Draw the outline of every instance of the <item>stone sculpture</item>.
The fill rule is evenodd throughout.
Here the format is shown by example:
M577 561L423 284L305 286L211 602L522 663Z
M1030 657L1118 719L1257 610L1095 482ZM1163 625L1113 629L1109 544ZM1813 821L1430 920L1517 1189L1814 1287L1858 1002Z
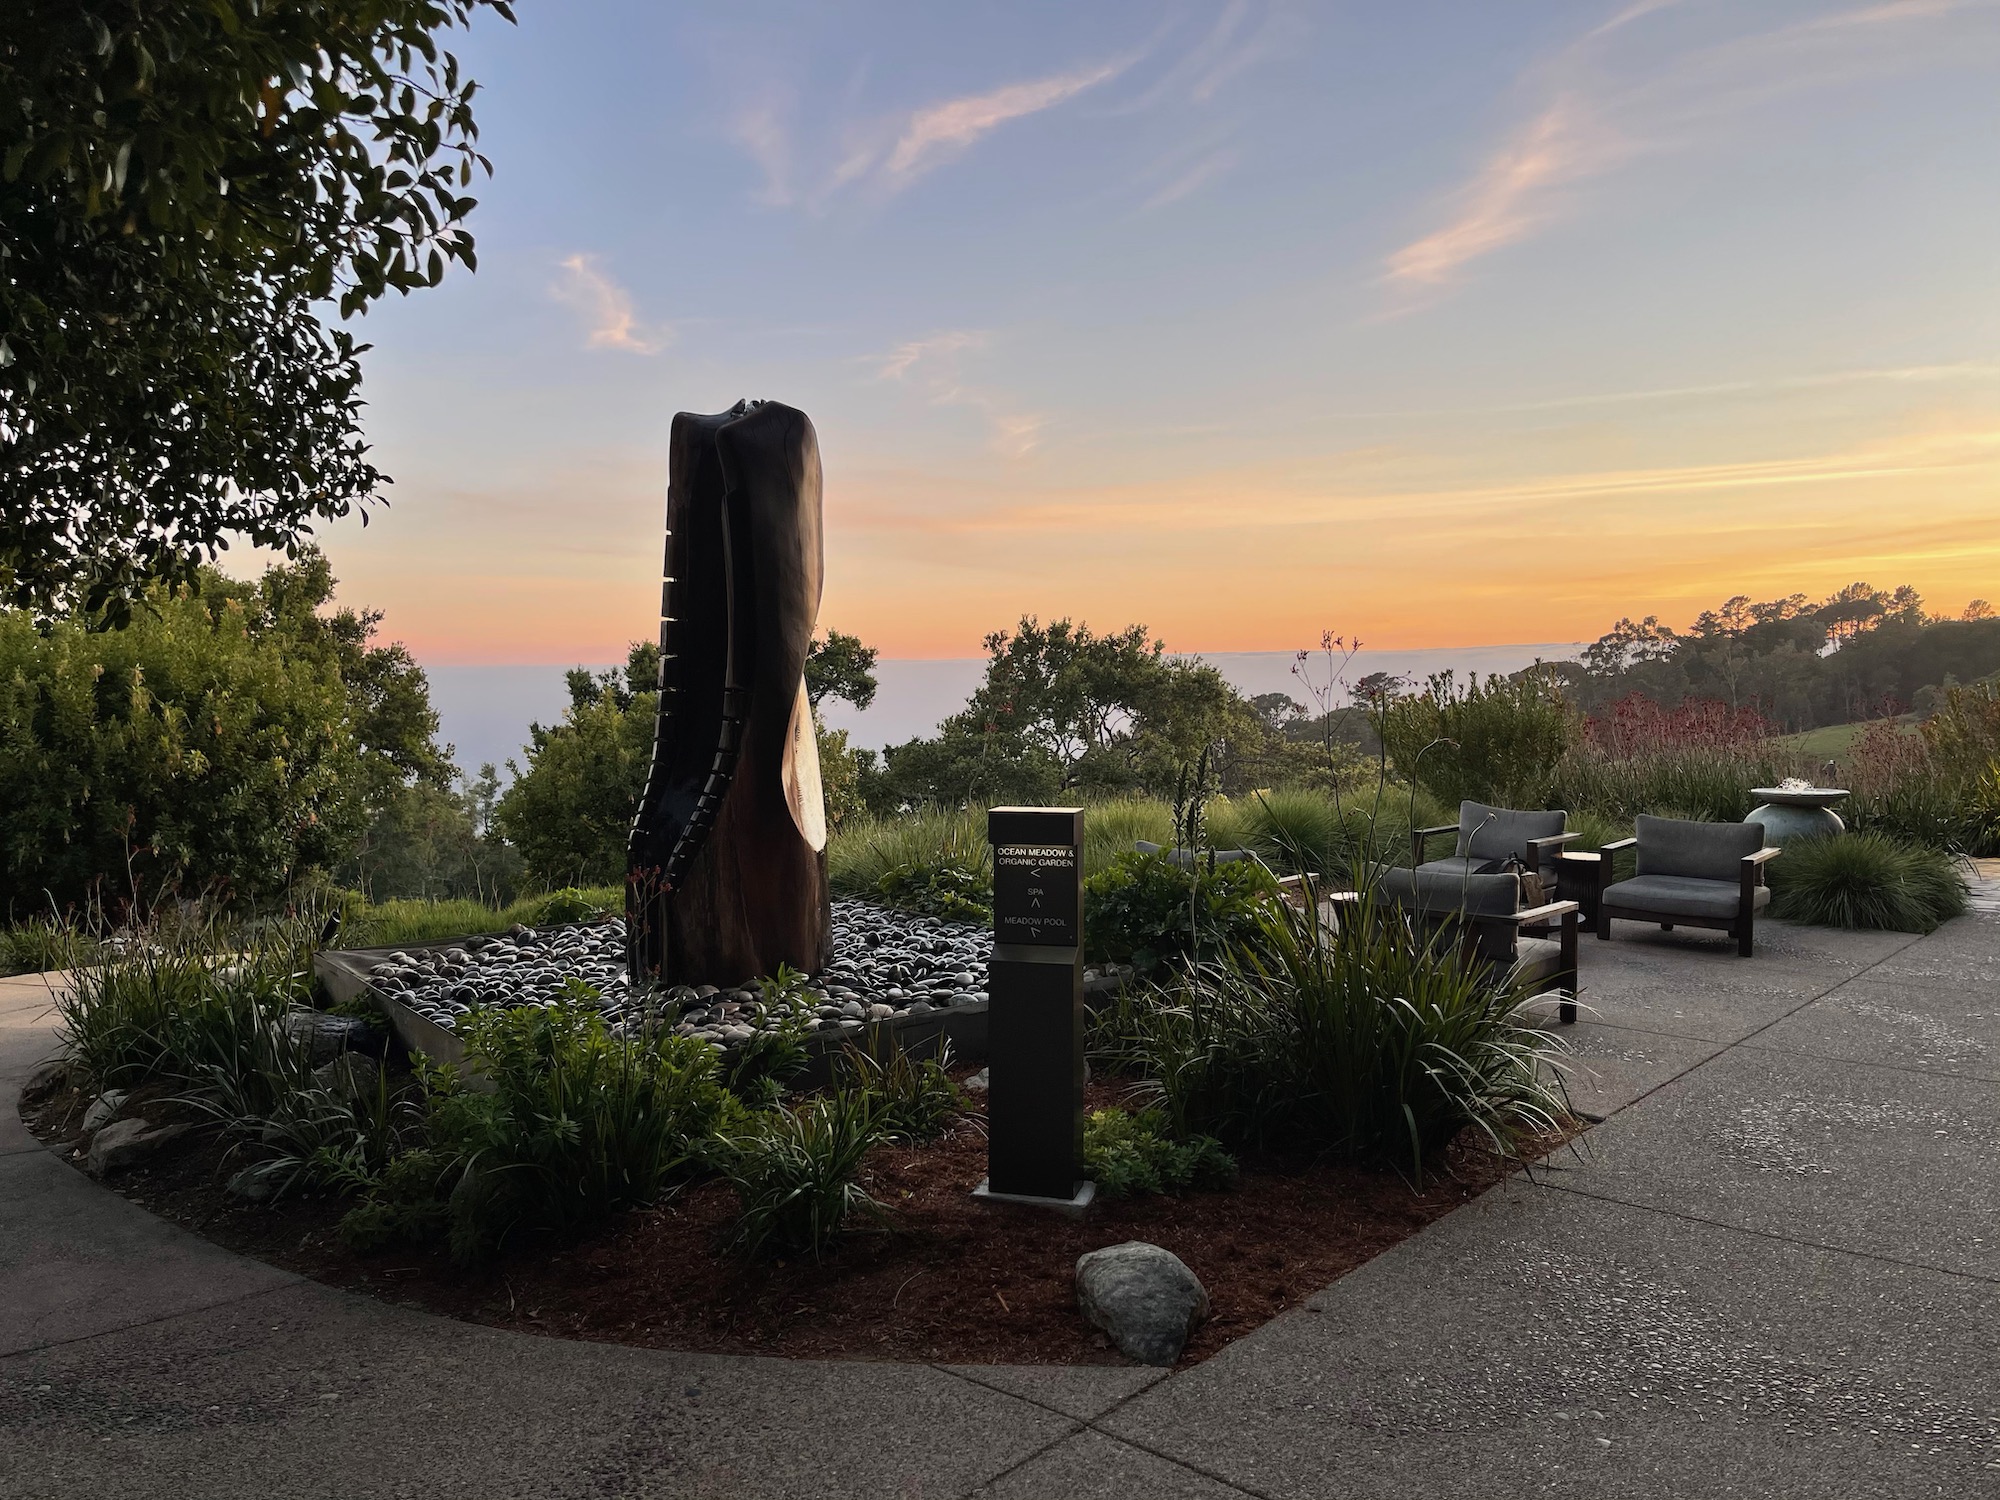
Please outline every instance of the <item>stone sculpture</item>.
M652 765L628 839L628 962L632 982L730 985L777 972L781 964L812 973L827 962L830 907L825 861L826 827L815 734L803 673L822 591L821 472L815 432L806 414L778 403L745 401L718 415L678 414L672 426L660 645L659 705Z

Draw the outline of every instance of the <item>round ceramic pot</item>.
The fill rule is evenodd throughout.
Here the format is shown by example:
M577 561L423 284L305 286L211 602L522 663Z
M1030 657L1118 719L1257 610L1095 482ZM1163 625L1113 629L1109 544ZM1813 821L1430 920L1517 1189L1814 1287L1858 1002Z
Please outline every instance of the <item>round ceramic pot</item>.
M1833 789L1814 789L1814 793L1782 794L1750 811L1744 821L1764 825L1766 845L1780 847L1792 841L1837 835L1845 831L1845 823L1827 802L1846 796L1844 791L1833 793ZM1773 795L1768 789L1758 789L1758 795Z

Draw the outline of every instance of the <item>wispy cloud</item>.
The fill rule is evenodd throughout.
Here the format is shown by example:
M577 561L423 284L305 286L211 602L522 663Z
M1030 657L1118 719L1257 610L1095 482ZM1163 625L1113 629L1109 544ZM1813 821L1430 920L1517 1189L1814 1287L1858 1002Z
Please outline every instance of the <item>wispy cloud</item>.
M1046 421L1042 415L1022 410L1005 397L963 379L961 354L986 348L989 336L980 330L948 330L905 342L866 361L875 366L876 379L902 382L920 389L930 405L966 407L978 411L987 421L991 448L1009 458L1024 458L1037 447Z
M730 123L730 134L763 172L764 183L756 198L769 206L786 207L795 200L790 139L784 112L778 99L769 92L764 97L738 111Z
M1474 261L1525 238L1562 213L1566 190L1648 152L1682 148L1703 137L1703 126L1787 92L1813 87L1899 62L1898 54L1874 33L1979 7L1980 0L1901 0L1849 9L1672 53L1661 48L1631 49L1623 60L1611 56L1615 36L1684 0L1635 0L1524 76L1523 89L1540 102L1450 197L1453 206L1443 225L1399 247L1385 259L1385 280L1405 292L1433 290L1453 282Z
M662 325L643 325L635 313L630 294L598 268L595 256L578 252L558 263L562 275L550 289L552 297L579 312L587 325L587 347L647 355L655 354L671 340L672 330Z
M1143 207L1148 210L1157 209L1187 197L1234 166L1240 154L1234 149L1223 149L1208 153L1174 177L1148 198Z
M934 361L940 356L985 346L986 336L983 332L970 330L950 330L900 344L886 354L878 357L877 379L902 379L919 361Z
M764 89L729 119L728 133L758 167L763 180L754 197L769 206L798 206L817 213L845 194L859 191L880 199L896 194L1008 124L1049 111L1123 74L1141 54L1137 52L1096 64L929 103L913 109L832 123L804 136L794 118L797 97L774 88Z
M1440 229L1401 248L1388 259L1388 275L1393 281L1430 285L1446 281L1466 263L1523 237L1550 211L1547 190L1606 167L1619 155L1618 148L1584 122L1582 110L1572 99L1557 99L1492 157L1463 194L1466 203L1457 216Z
M911 178L939 158L966 147L1004 123L1050 109L1119 74L1130 64L1128 58L1065 74L1009 85L989 92L952 99L916 110L909 118L888 155L884 169L891 178Z

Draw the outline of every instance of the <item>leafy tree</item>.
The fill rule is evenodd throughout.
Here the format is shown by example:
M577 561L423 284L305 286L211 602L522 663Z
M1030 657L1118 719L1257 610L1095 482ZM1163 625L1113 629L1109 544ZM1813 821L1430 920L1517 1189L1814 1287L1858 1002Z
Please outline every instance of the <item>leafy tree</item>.
M1671 628L1661 624L1656 616L1649 615L1639 622L1623 617L1602 637L1585 650L1583 660L1591 672L1601 675L1613 675L1645 662L1660 660L1671 655L1677 638Z
M334 873L339 883L378 901L401 897L470 898L502 905L515 898L525 873L521 854L496 836L485 836L473 810L476 794L454 795L429 782L395 788L377 808L351 855Z
M115 908L176 892L254 901L277 894L312 870L332 868L352 852L375 812L413 786L442 787L449 753L437 746L424 676L400 647L374 645L375 613L329 607L335 582L322 557L309 550L297 565L273 567L254 584L203 571L199 587L151 585L124 631L106 631L102 614L38 620L25 610L0 610L0 889L0 917L98 899Z
M579 669L567 674L574 700L558 726L531 724L526 767L509 760L514 779L493 810L496 825L523 856L530 874L549 885L620 883L624 878L627 836L650 765L657 709L657 690L630 691L630 678L621 686L615 673L595 678ZM632 647L632 666L642 666L643 642ZM594 682L597 690L592 696L583 685Z
M332 0L311 4L205 0L9 0L0 22L0 368L0 601L53 613L74 601L118 624L150 578L191 583L232 534L294 553L314 524L368 503L382 483L359 432L359 344L319 319L330 298L350 317L387 293L438 284L448 262L475 263L463 190L487 163L475 150L474 87L435 39L485 6L511 20L509 0Z
M943 722L935 739L912 741L889 750L886 786L893 797L906 802L1044 801L1081 791L1172 790L1178 768L1215 744L1226 790L1259 784L1268 752L1285 748L1255 711L1210 665L1170 657L1140 624L1101 636L1064 618L1046 626L1024 617L1015 633L995 632L984 641L989 657L986 677L962 711Z
M877 648L864 646L858 637L830 630L824 638L814 640L810 645L805 667L805 678L809 701L815 710L828 698L846 701L857 710L866 710L874 700L878 686L874 671L879 653Z

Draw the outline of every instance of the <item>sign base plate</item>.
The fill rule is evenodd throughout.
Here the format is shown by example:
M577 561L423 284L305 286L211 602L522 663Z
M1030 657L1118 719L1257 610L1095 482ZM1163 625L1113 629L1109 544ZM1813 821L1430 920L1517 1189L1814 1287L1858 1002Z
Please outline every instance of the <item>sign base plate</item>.
M990 1203L1048 1209L1081 1219L1096 1198L1095 1182L1087 1180L1078 1183L1074 1195L1068 1199L1038 1196L998 1193L989 1188L990 1179L983 1179L971 1193L975 1199Z

